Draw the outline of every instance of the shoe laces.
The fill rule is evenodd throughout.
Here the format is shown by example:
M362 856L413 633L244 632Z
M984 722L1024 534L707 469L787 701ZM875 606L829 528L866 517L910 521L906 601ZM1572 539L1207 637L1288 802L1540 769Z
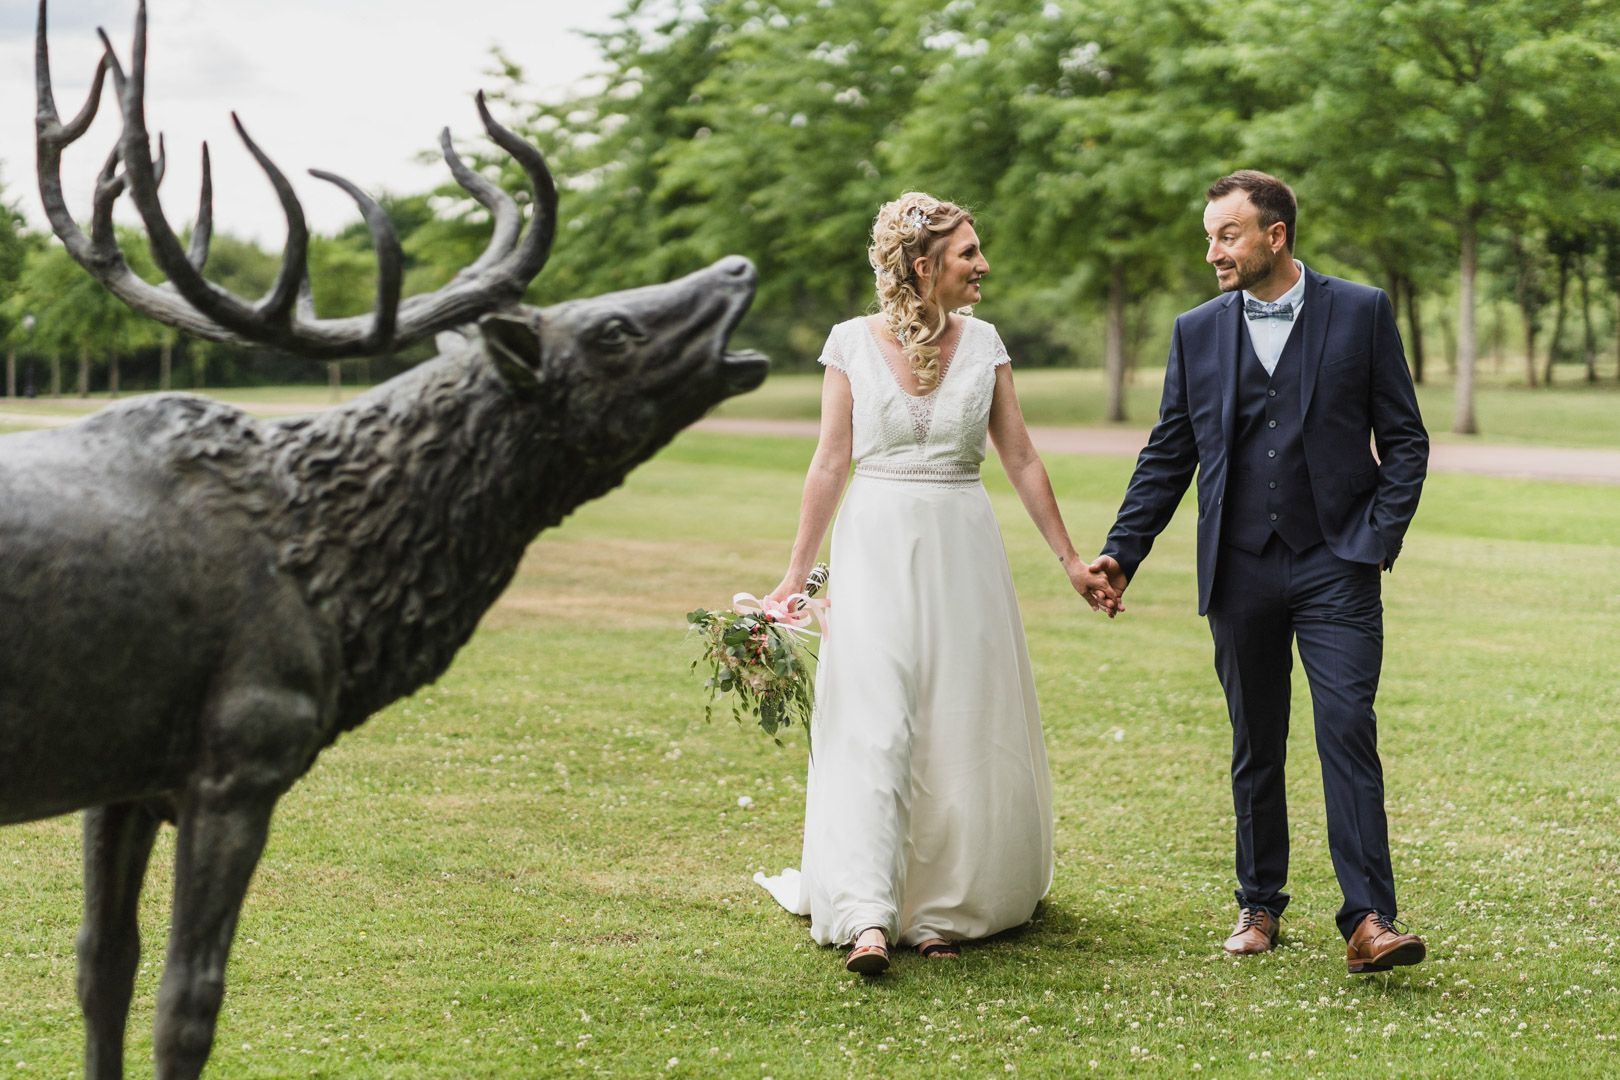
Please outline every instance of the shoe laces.
M1374 912L1373 916L1376 925L1389 932L1405 935L1410 933L1407 924L1403 921L1393 917L1387 917L1378 912Z
M1240 921L1240 930L1244 931L1260 927L1264 917L1269 913L1264 909L1256 907L1247 907L1242 910Z

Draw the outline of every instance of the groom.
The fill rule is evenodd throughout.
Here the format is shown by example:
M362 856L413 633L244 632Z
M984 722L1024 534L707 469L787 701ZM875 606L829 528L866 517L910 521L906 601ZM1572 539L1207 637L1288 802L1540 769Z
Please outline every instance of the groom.
M1294 259L1296 203L1291 188L1268 174L1241 170L1209 187L1204 222L1221 296L1177 318L1173 331L1160 415L1094 570L1104 570L1121 596L1197 472L1199 607L1207 615L1233 730L1232 782L1236 818L1237 924L1223 948L1235 956L1273 949L1286 894L1289 848L1284 775L1294 642L1309 679L1324 785L1330 853L1345 900L1337 915L1352 974L1420 963L1426 952L1421 938L1398 930L1374 707L1383 649L1380 571L1392 567L1417 506L1429 449L1390 303L1382 291L1313 272Z

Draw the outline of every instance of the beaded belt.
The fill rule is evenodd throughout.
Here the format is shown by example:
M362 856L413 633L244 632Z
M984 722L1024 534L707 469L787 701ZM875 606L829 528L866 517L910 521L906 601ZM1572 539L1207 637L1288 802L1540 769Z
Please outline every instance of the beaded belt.
M980 481L980 470L979 465L949 462L902 462L862 461L856 465L855 475L884 480L947 485L964 485L975 484Z

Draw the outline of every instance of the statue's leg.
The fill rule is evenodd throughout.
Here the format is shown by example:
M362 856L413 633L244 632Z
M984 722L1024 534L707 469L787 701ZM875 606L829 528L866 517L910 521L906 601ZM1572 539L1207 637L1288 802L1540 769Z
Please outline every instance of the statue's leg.
M247 886L266 841L271 812L280 789L248 795L234 792L230 781L219 787L203 780L182 804L178 820L173 910L169 945L159 992L154 1031L154 1050L157 1080L196 1080L210 1055L218 1012L223 998L226 961Z
M127 1018L140 951L137 908L141 886L160 818L142 803L121 803L86 810L83 823L85 876L84 919L77 941L78 965L78 994L86 1025L85 1077L89 1080L120 1080L123 1076L123 1047Z

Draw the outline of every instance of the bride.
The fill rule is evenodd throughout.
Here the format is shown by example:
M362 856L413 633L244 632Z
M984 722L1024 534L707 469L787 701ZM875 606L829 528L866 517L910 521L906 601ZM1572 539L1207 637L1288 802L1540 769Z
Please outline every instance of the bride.
M1106 580L1076 554L1019 409L1005 349L993 325L970 316L988 268L969 212L914 191L880 208L869 248L881 311L834 326L826 344L819 441L804 487L799 525L787 572L770 597L781 602L802 589L836 508L831 549L831 626L820 652L801 870L758 880L790 911L811 916L811 936L822 945L852 944L845 967L869 975L889 967L889 942L912 946L928 957L959 957L959 941L984 937L1027 921L1050 884L1054 848L1050 784L1032 672L1001 535L979 476L988 434L1013 487L1076 590L1096 608L1113 597Z

